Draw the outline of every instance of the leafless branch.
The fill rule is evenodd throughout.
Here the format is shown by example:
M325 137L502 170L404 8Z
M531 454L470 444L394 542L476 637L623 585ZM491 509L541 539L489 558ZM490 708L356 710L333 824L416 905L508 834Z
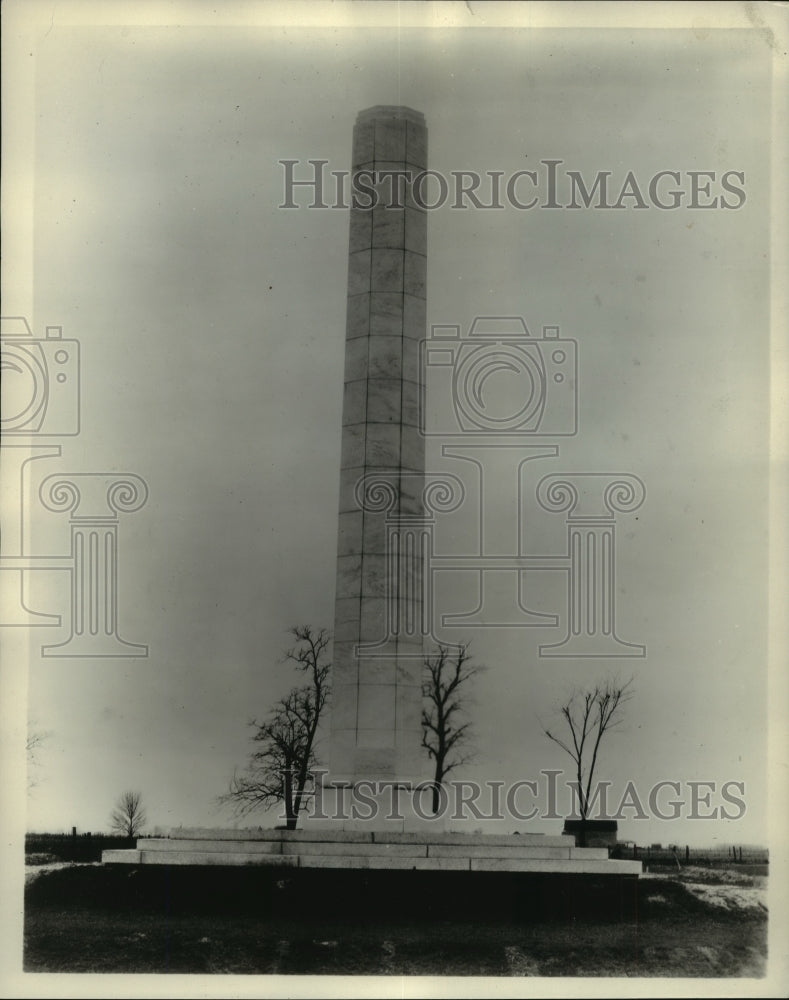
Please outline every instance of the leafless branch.
M111 815L111 828L124 836L131 838L138 836L142 831L147 820L146 813L142 803L142 794L137 791L125 791L119 797Z
M288 631L297 643L284 653L283 662L293 663L298 671L306 675L306 683L295 687L276 703L263 721L253 720L251 741L256 745L249 756L246 769L240 774L236 772L220 802L231 805L236 815L244 815L262 808L269 808L280 800L284 803L288 827L295 828L299 815L305 804L305 796L311 773L318 764L315 751L318 730L329 696L329 680L331 664L325 656L332 637L325 629L314 630L310 625L296 625Z
M598 761L600 746L605 733L617 727L622 722L624 705L633 697L633 678L623 683L615 679L609 679L585 690L575 690L559 708L559 712L570 733L570 741L563 739L543 725L543 734L570 756L575 765L581 819L585 822L588 813L592 784Z
M422 726L422 746L434 764L434 812L437 808L438 788L452 770L472 760L474 756L471 723L465 718L471 694L470 681L485 670L485 666L472 664L467 644L454 650L440 643L436 651L425 658L424 667Z

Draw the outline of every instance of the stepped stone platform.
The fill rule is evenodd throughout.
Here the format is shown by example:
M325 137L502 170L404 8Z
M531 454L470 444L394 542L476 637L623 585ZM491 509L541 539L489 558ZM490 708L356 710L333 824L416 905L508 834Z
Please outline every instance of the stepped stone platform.
M514 872L638 876L642 870L641 861L609 859L607 848L576 848L573 836L536 834L498 835L423 830L418 832L317 830L292 831L278 829L236 830L176 828L167 837L139 838L135 849L103 851L102 862L109 865L232 866L283 867L309 869L333 869Z

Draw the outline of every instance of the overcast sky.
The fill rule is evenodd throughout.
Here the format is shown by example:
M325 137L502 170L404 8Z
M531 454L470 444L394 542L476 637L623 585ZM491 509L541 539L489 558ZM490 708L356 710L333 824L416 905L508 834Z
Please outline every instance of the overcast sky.
M600 169L645 182L660 170L686 171L745 172L746 202L738 210L437 210L428 214L428 322L469 324L477 314L522 315L533 332L552 324L579 343L579 434L561 444L561 458L536 461L533 481L556 471L631 472L646 483L647 501L619 525L618 613L621 638L647 645L647 657L610 665L635 684L625 723L604 749L599 772L621 790L629 779L645 794L657 780L690 781L745 781L747 814L738 821L621 822L621 835L643 842L766 843L770 58L758 32L512 30L241 29L70 28L53 26L36 51L33 330L57 323L82 345L82 430L57 459L41 460L30 487L52 472L111 470L137 473L150 485L149 503L119 524L119 633L151 648L146 659L45 659L40 644L65 638L57 629L32 629L27 710L37 730L48 732L26 818L29 830L105 830L114 798L127 787L142 790L151 824L229 825L232 817L214 802L249 751L247 720L262 715L295 678L279 660L293 622L332 627L343 375L348 211L282 211L282 159L326 158L334 170L348 170L356 112L373 104L406 104L426 115L431 169L516 172L556 158L591 181ZM487 671L474 692L478 761L457 777L514 781L569 763L540 732L565 690L605 676L609 663L591 660L539 660L537 646L558 638L552 630L468 629L444 637L468 642ZM41 552L68 551L68 520L31 505L31 539ZM37 575L29 594L37 610L68 614L65 574ZM564 551L563 517L526 518L536 553ZM532 606L563 613L561 583L532 574L526 583ZM439 526L439 544L447 553L469 551L462 515ZM514 486L502 471L485 500L507 510ZM465 475L460 463L440 462L433 451L431 467ZM30 312L6 293L3 313ZM557 820L527 828L555 832Z

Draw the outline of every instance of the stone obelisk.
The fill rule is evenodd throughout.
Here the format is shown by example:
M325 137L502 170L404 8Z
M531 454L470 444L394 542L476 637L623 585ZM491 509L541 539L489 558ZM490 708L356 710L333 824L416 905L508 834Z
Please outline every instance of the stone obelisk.
M329 777L329 782L352 784L359 779L416 780L422 775L421 740L421 689L424 582L419 530L424 482L424 440L419 429L419 394L421 390L419 344L426 334L426 211L415 204L413 179L427 167L427 132L423 115L406 107L378 106L360 112L353 133L352 170L360 193L350 211L347 317ZM363 191L374 187L378 203Z
M453 508L452 491L443 478L426 484L423 437L419 427L421 379L420 344L426 333L426 212L415 203L420 174L427 169L427 136L423 115L408 108L377 106L359 113L353 135L353 170L360 182L357 190L375 190L380 202L373 208L369 195L360 196L350 212L347 324L329 773L320 785L335 789L321 801L321 812L304 817L304 830L180 830L166 838L145 838L134 850L103 851L102 859L108 864L296 867L308 878L309 869L347 869L361 874L374 895L373 870L398 870L406 876L455 870L466 886L476 873L509 872L516 878L528 873L639 875L641 861L608 860L606 848L576 848L572 837L535 834L517 837L442 831L442 814L435 823L403 795L394 807L395 789L427 777L421 752L421 684L424 641L433 641L427 562L432 553L433 514ZM381 780L380 796L368 786L357 801L384 807L347 820L348 787ZM375 836L360 836L357 823ZM386 788L392 793L389 812Z

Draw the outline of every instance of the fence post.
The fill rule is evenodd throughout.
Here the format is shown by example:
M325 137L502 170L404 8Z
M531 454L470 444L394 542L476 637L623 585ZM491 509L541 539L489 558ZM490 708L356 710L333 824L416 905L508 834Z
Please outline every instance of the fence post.
M686 845L685 852L685 859L687 865L689 862L689 847L690 846Z

